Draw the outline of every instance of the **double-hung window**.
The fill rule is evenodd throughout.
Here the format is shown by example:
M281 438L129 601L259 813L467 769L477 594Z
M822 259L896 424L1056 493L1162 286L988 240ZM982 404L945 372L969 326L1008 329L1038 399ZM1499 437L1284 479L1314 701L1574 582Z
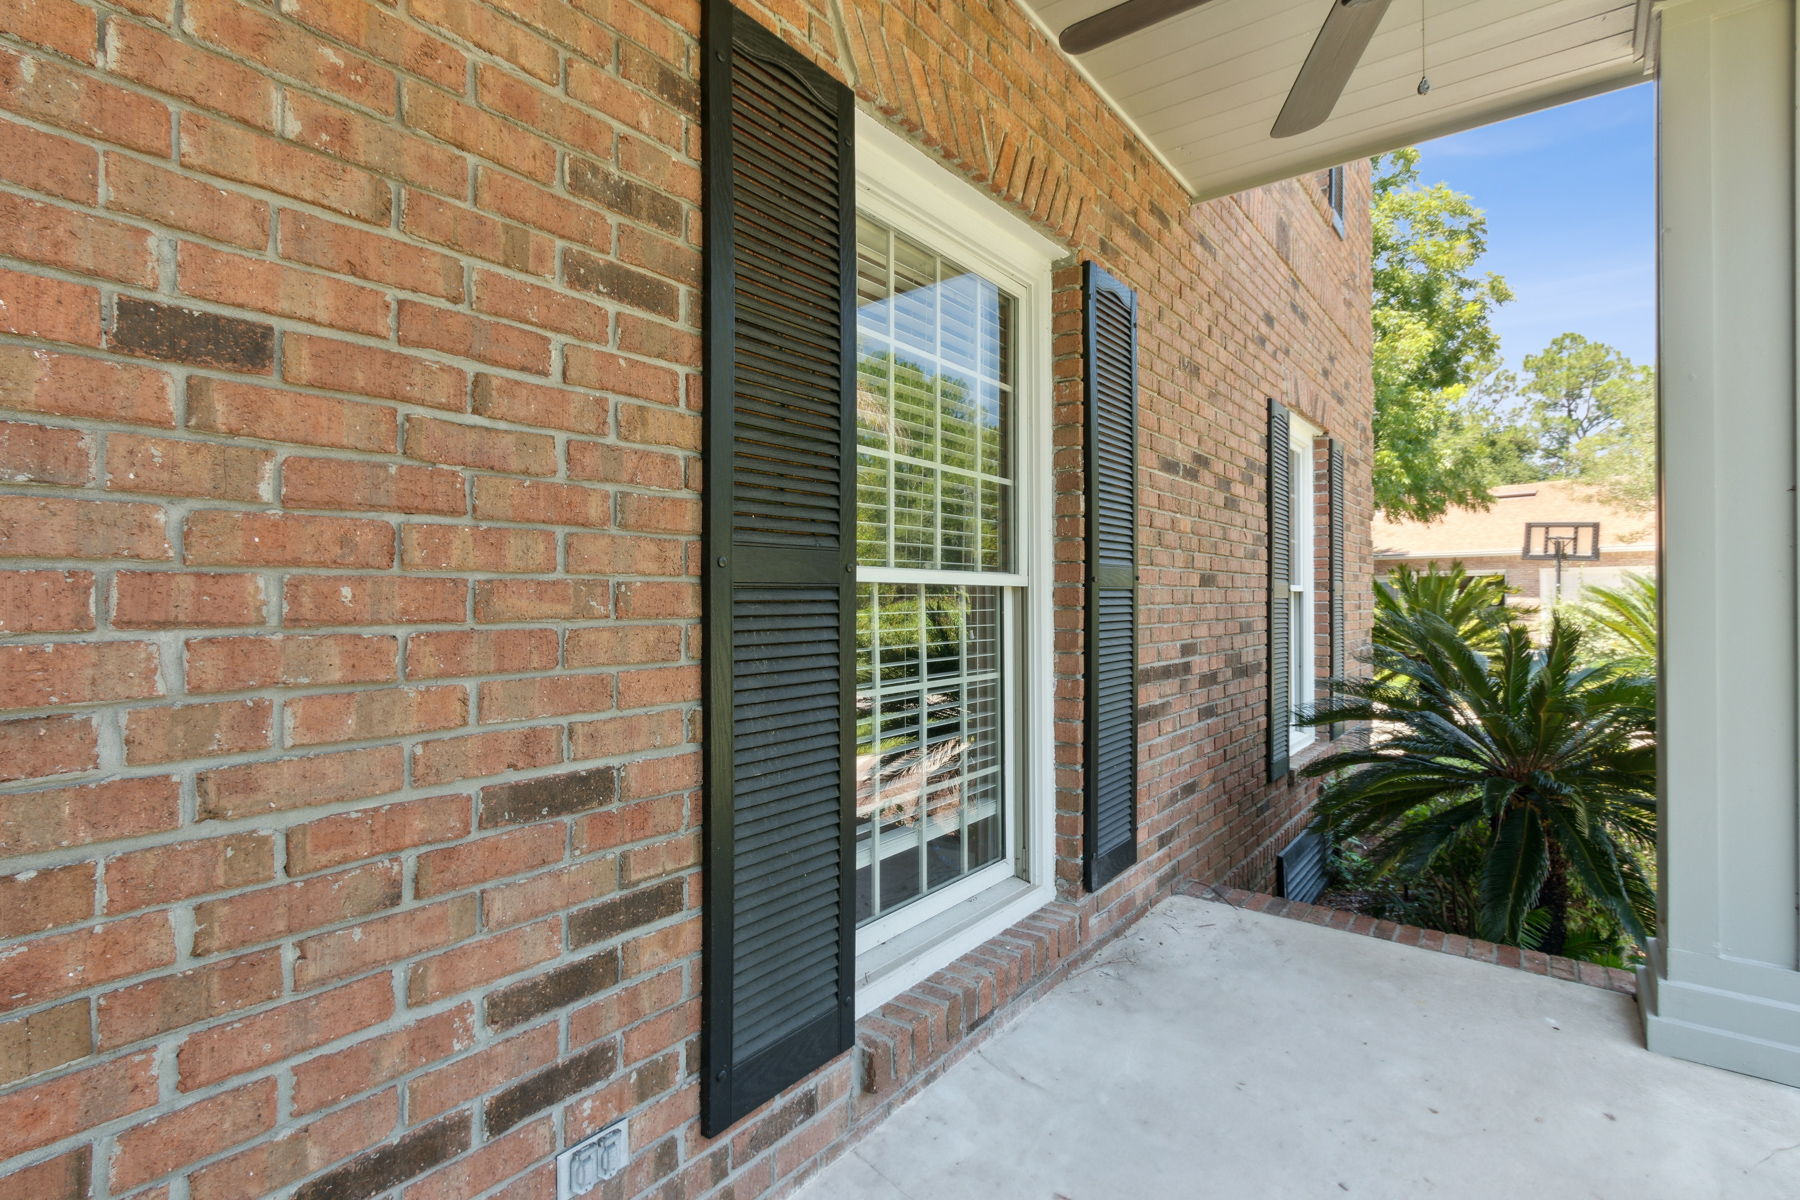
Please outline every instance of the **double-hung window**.
M1317 742L1316 727L1300 727L1294 713L1315 703L1321 692L1321 674L1330 679L1344 676L1346 651L1345 584L1345 458L1341 445L1273 399L1269 404L1268 442L1269 590L1267 725L1268 779L1275 782L1291 774L1293 755ZM1326 737L1337 739L1343 726L1332 725Z
M1047 273L1054 247L915 151L869 122L859 123L856 255L856 629L854 882L861 1009L878 1003L1049 897L1047 533Z
M1289 697L1292 708L1303 709L1316 699L1315 637L1318 593L1317 588L1315 503L1317 494L1314 454L1316 430L1298 417L1290 417L1288 506L1290 526L1288 583L1289 597ZM1290 753L1296 752L1314 743L1315 729L1289 724Z
M1012 641L1023 576L1015 570L1013 466L1016 299L994 283L864 213L858 228L857 709L857 896L859 924L878 922L937 892L1005 866L1014 721L1007 720L1019 697Z

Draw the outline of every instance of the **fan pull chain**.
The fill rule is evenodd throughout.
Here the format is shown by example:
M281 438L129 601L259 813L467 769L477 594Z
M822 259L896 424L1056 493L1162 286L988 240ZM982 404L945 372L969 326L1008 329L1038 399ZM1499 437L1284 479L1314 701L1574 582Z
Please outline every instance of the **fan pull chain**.
M1417 94L1423 96L1429 93L1432 85L1427 72L1427 47L1426 24L1427 0L1420 0L1420 17L1419 21L1421 74L1417 87Z

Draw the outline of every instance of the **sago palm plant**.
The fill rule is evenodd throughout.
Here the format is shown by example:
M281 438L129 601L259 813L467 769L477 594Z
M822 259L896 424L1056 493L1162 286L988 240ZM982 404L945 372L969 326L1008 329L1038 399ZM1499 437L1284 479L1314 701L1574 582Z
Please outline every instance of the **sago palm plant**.
M1537 649L1524 626L1508 622L1492 627L1493 652L1484 654L1437 612L1392 618L1405 648L1375 647L1373 680L1335 680L1335 697L1302 714L1303 723L1363 722L1375 732L1368 745L1331 754L1306 767L1305 775L1329 777L1317 806L1322 823L1338 839L1365 838L1374 844L1378 868L1418 876L1451 846L1471 839L1479 850L1475 924L1480 937L1519 945L1530 923L1542 925L1539 949L1560 954L1568 938L1571 905L1583 900L1607 913L1629 937L1641 944L1649 935L1655 912L1646 864L1655 833L1654 681L1617 664L1582 665L1582 631L1564 619L1553 619L1547 644Z
M1432 566L1420 571L1402 564L1390 570L1385 578L1376 580L1373 640L1375 647L1409 654L1418 648L1411 641L1412 620L1428 613L1437 615L1458 631L1464 640L1479 650L1490 651L1498 644L1498 632L1512 619L1505 601L1509 589L1499 575L1470 575L1459 561L1444 567Z
M1658 585L1655 579L1637 573L1628 573L1617 587L1591 585L1584 589L1581 600L1571 607L1578 619L1595 627L1602 640L1647 671L1654 669L1658 651Z

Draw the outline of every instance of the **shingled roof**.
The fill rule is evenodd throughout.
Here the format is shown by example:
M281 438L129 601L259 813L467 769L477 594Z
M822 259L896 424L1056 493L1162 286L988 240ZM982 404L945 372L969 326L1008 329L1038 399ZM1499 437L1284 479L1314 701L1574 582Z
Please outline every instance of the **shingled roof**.
M1653 550L1657 546L1654 514L1636 513L1599 500L1591 486L1565 480L1510 484L1491 489L1494 503L1486 510L1453 509L1435 522L1391 522L1377 515L1372 538L1377 558L1429 558L1518 556L1523 549L1525 525L1540 522L1600 522L1600 552Z

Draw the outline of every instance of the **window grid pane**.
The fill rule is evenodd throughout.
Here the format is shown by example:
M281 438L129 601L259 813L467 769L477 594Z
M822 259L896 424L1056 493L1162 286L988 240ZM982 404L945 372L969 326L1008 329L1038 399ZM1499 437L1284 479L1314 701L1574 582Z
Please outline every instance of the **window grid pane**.
M865 566L1000 571L1012 570L1010 512L1012 497L1010 430L1013 300L990 281L959 267L865 216L858 228L859 561Z
M858 632L857 890L859 919L869 920L1001 859L1003 850L1002 704L1006 701L1000 649L1002 588L892 583L859 585Z

